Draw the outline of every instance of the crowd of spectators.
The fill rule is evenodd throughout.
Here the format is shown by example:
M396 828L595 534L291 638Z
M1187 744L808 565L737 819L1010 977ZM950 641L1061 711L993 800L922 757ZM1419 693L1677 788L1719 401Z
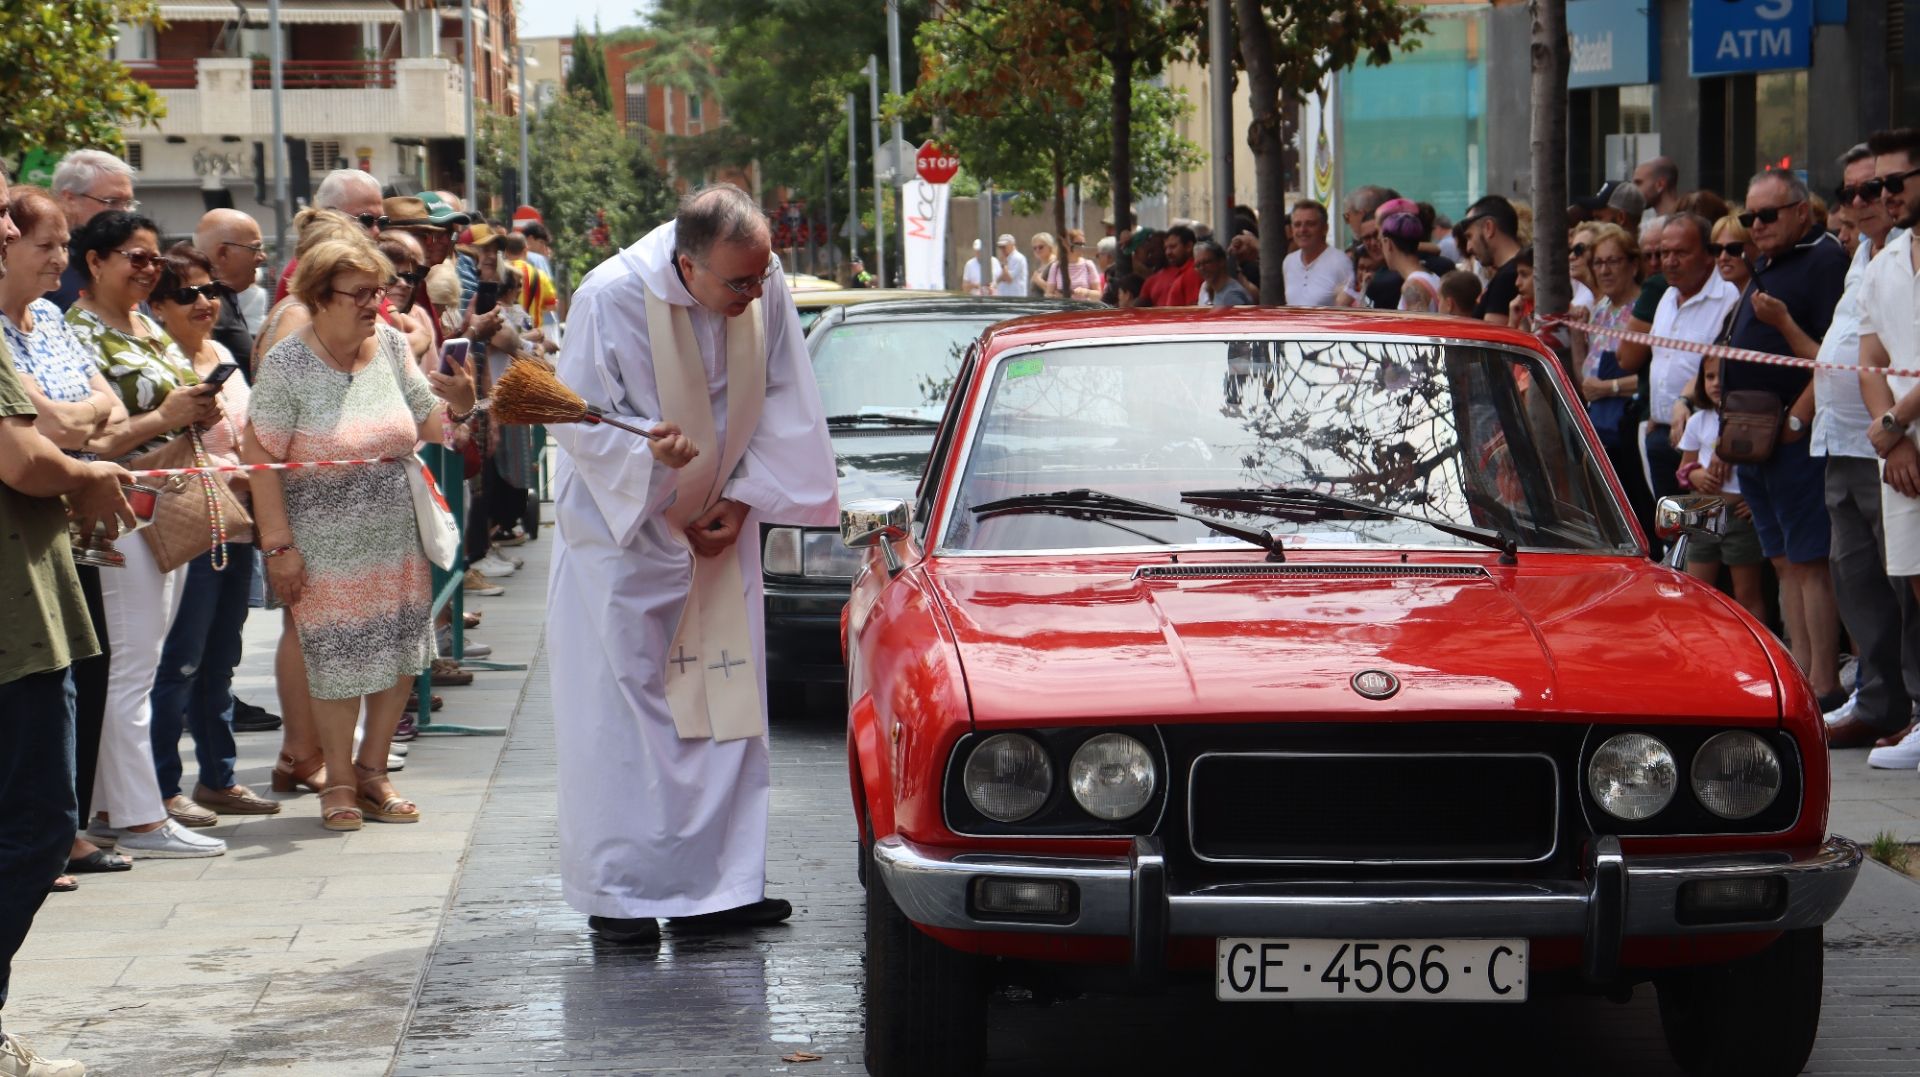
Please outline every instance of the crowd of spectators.
M257 220L232 208L207 211L189 239L169 244L138 202L132 168L104 151L78 150L60 161L49 188L0 184L0 532L0 588L12 596L0 638L0 803L20 839L0 842L0 1006L6 1001L7 965L48 893L76 890L86 874L129 871L139 859L223 856L228 846L209 832L224 816L280 814L284 803L241 784L238 732L280 730L283 742L270 774L273 793L317 792L319 823L330 831L420 820L422 808L393 787L417 732L415 683L424 670L437 688L472 682L459 658L482 659L490 648L467 635L457 655L448 611L437 619L404 459L422 442L457 445L471 492L462 587L470 595L501 595L536 520L533 448L524 428L490 427L475 403L509 362L557 350L558 313L547 229L536 217L511 229L479 218L448 193L397 194L356 169L329 173L296 220L296 254L271 287L258 279L268 255ZM174 565L138 534L107 535L136 523L125 472L189 450L191 461L209 465L382 458L393 462L348 468L238 473L220 478L250 520L215 513L205 552ZM284 610L274 666L279 715L234 697L245 620L260 608ZM0 1031L0 1072L80 1073L78 1064L44 1059ZM443 345L456 337L472 342L470 361L443 361ZM181 733L193 735L193 772L181 760Z

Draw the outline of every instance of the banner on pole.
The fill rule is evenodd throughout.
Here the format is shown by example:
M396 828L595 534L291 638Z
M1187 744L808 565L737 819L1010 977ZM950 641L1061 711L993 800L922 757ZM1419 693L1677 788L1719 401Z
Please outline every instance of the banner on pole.
M901 191L905 222L904 249L905 267L904 286L910 289L946 290L945 261L950 189L949 184L931 184L917 177L903 184Z
M1334 95L1335 79L1330 75L1318 90L1304 95L1300 107L1299 147L1304 190L1307 198L1330 207L1336 204L1338 196L1337 144L1337 116Z

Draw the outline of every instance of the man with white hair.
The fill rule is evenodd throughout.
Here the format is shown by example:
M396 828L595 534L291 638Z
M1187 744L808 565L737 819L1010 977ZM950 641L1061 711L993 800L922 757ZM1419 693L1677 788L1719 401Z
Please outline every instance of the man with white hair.
M101 212L108 210L137 212L140 205L133 192L133 171L126 162L102 150L84 149L68 153L56 167L51 187L62 209L70 232L75 232ZM45 296L65 312L77 300L85 280L77 264L70 262L62 274L59 289Z
M249 377L253 336L238 306L238 296L254 285L257 271L267 258L259 225L250 215L230 208L217 208L204 213L196 228L193 245L212 262L214 279L228 290L221 303L212 338L227 348Z
M1000 255L992 289L993 295L1013 297L1027 297L1030 290L1029 267L1027 259L1018 249L1014 236L1008 232L997 236L996 245Z
M377 178L364 171L356 169L339 169L329 173L315 190L312 205L316 208L335 210L357 220L370 236L377 237L385 222L382 210L382 187ZM272 301L277 303L286 297L298 260L290 258L280 278Z

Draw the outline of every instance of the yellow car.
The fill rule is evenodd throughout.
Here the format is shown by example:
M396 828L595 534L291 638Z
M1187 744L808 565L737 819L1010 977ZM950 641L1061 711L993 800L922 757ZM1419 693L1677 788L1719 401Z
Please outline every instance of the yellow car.
M798 311L801 328L807 331L827 308L861 304L883 300L924 299L959 294L941 291L897 289L851 289L802 291L793 287L793 297Z

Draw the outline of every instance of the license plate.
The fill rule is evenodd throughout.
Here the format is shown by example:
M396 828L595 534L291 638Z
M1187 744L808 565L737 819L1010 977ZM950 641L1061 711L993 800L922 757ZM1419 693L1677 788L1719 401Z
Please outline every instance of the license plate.
M1520 1002L1527 998L1528 941L1521 939L1344 939L1218 938L1216 945L1216 998L1222 1001L1294 1001L1298 1000Z

